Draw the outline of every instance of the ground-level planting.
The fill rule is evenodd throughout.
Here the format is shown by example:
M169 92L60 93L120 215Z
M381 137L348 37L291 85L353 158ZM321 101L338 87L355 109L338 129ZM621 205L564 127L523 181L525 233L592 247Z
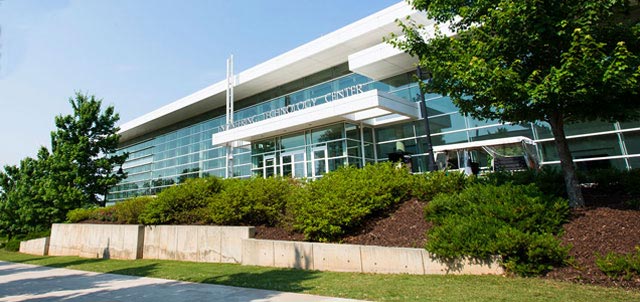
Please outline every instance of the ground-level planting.
M309 183L287 178L257 178L246 180L201 179L189 181L160 193L157 198L139 198L119 204L112 208L80 210L70 216L72 222L83 221L109 223L122 223L126 220L139 223L200 224L226 224L216 219L227 217L227 225L256 225L258 239L303 240L420 248L428 246L428 231L433 230L435 219L425 216L424 209L434 198L439 200L440 208L447 207L460 208L460 202L476 205L479 201L447 201L471 186L469 196L477 196L484 190L490 190L484 200L495 194L492 190L501 190L505 195L479 211L485 216L494 213L505 221L510 221L511 226L489 236L511 234L516 239L503 241L502 255L512 255L503 259L510 273L525 275L546 275L552 278L588 283L637 287L635 279L618 280L607 277L594 265L595 251L603 255L609 252L627 253L634 251L634 244L639 242L633 217L640 213L632 209L634 196L623 192L632 192L633 181L609 183L594 175L588 179L602 183L586 191L591 208L569 211L559 195L563 188L558 173L551 170L488 174L478 178L450 172L413 175L390 164L378 164L359 169L348 167L328 174L323 178ZM610 224L611 218L626 217L607 234L592 231L594 226ZM635 172L608 173L606 179L634 179ZM529 240L514 232L514 227L521 228L526 233L549 234ZM621 211L622 215L615 214L596 217L585 223L583 217L605 211ZM490 250L482 250L484 254L460 249L463 254L481 257L491 254ZM513 268L519 263L530 265L525 270ZM589 244L607 242L596 250ZM601 206L625 208L625 211L608 209ZM505 245L514 250L505 253ZM509 196L511 201L507 202L504 196ZM527 183L535 184L523 187Z

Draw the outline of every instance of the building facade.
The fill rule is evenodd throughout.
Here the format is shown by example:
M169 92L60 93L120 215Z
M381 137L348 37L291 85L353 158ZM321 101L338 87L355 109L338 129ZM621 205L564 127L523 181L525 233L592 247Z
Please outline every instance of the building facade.
M427 171L427 154L425 119L418 105L421 98L415 75L416 60L381 41L391 33L401 34L394 20L408 16L428 26L431 22L402 2L381 11L247 70L243 71L193 94L122 125L119 152L129 152L129 158L122 168L129 176L109 192L108 201L115 202L139 195L154 194L167 187L193 177L211 176L244 178L256 176L280 175L314 179L345 164L358 166L385 160L400 150L411 157L409 162L414 173ZM524 124L504 124L491 120L479 120L462 115L449 98L438 95L425 95L428 119L435 155L446 155L446 160L436 156L440 166L448 161L458 165L471 160L483 168L491 165L491 154L513 151L515 146L528 151L541 166L559 164L549 125L543 122ZM566 131L572 153L579 169L606 168L629 169L640 167L640 122L619 123L591 122L566 126ZM227 95L232 95L232 118L228 115Z

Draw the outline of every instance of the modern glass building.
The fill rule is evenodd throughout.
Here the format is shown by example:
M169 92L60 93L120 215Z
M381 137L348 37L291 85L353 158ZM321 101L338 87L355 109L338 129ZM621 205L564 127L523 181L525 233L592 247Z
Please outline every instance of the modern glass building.
M389 160L389 155L401 150L411 155L411 169L415 172L427 171L427 147L423 115L418 104L420 93L414 76L416 60L381 41L391 33L401 33L394 20L408 16L427 25L431 22L402 2L210 86L122 125L119 152L129 152L129 158L122 168L129 176L110 191L108 201L113 202L140 195L154 194L166 187L193 177L212 175L223 177L267 177L273 175L286 175L313 179L344 165L362 166L367 163ZM447 159L456 158L458 164L469 158L482 167L489 166L491 159L482 149L490 148L500 153L500 147L526 145L541 166L559 163L549 126L543 122L527 124L504 124L491 120L480 120L463 116L449 98L438 95L426 95L427 115L436 157L441 163L440 155L447 154ZM640 167L640 122L620 123L593 122L566 126L572 152L579 169L606 168L630 169ZM233 117L227 117L228 95L232 95Z

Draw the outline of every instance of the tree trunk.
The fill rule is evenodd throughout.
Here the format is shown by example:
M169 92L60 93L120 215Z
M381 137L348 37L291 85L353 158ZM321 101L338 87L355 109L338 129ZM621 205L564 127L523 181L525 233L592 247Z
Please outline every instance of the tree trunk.
M553 115L549 122L550 124L560 161L561 167L563 174L570 207L585 207L584 199L578 182L572 157L568 145L564 129L564 122L560 113Z

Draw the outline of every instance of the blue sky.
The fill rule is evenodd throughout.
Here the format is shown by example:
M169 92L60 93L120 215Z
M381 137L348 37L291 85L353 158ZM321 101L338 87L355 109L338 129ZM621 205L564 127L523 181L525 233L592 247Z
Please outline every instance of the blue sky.
M68 100L77 91L92 94L103 99L103 105L113 105L120 114L121 124L214 83L224 79L226 70L226 58L234 53L236 73L246 69L394 4L401 0L238 0L234 1L200 0L175 1L170 0L0 0L0 167L9 164L18 164L23 157L35 155L40 145L50 146L50 133L54 128L54 116L71 112Z

